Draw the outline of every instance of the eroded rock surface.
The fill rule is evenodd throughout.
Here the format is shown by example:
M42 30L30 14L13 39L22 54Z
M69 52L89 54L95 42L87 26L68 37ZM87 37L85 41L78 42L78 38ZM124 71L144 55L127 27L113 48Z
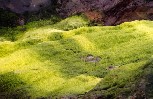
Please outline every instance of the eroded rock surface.
M49 6L54 6L56 9L57 13L64 17L79 13L85 13L86 15L90 15L90 16L92 20L95 18L95 20L106 25L116 25L122 23L126 21L140 20L145 19L153 20L153 0L1 0L0 3L0 8L10 9L10 10L15 12L18 13L23 13L27 11L36 11L42 8L43 7ZM96 14L96 15L93 14L97 13Z
M94 11L100 12L101 15L102 13L102 21L104 24L105 25L116 25L126 21L140 20L144 19L148 19L152 20L153 18L153 0L61 0L60 3L61 4L60 9L57 9L58 12L63 16L67 16L78 13L83 12L91 11L90 14L92 11L96 12Z

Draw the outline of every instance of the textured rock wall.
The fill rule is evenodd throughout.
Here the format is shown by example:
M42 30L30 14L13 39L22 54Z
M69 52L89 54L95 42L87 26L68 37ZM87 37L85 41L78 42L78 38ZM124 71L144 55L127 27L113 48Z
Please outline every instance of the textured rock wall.
M153 18L153 0L61 0L59 3L61 4L60 9L57 9L57 10L60 14L60 15L64 16L68 16L76 13L94 11L101 12L102 16L103 16L102 20L105 26L106 25L116 25L126 21L131 21L135 20L148 19L152 20Z
M40 9L41 8L48 6L51 8L50 6L54 6L55 7L58 14L64 17L79 13L84 13L93 20L99 21L105 25L116 25L126 21L140 20L145 19L153 20L153 0L0 0L0 8L10 9L12 11L18 13L23 13L29 11L36 11ZM96 14L96 15L93 14L97 13ZM98 14L98 19L97 17Z

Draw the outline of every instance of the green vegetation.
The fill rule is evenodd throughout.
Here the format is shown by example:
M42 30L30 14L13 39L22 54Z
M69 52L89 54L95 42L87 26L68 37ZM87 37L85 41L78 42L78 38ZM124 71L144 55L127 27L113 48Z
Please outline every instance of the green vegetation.
M102 94L113 97L118 96L120 92L130 92L131 88L126 86L131 86L134 82L135 83L144 73L143 69L147 67L146 64L151 61L153 52L153 33L152 35L153 27L152 29L153 22L149 21L139 21L127 22L122 24L118 26L98 26L88 27L89 21L81 17L77 16L73 16L57 23L51 22L51 20L42 21L30 23L25 26L28 29L25 31L21 31L21 27L10 29L2 28L0 31L0 95L3 94L3 96L7 95L9 98L13 95L17 94L16 97L23 97L21 98L29 97L33 98L40 97L58 97L68 95L74 95L83 94L91 90L101 90ZM95 64L96 63L90 62L85 62L83 58L90 54L96 56L100 56L101 60ZM113 65L114 69L110 70L109 67Z

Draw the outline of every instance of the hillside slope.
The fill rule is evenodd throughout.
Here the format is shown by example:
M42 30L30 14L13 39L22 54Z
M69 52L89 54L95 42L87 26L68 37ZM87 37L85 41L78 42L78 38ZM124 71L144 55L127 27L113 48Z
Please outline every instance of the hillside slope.
M54 24L50 21L33 22L25 26L27 28L25 32L21 27L12 29L8 29L4 28L0 30L0 98L30 98L30 99L37 98L49 97L58 98L62 98L66 99L71 97L74 98L83 98L87 99L102 98L107 98L109 99L117 97L132 97L137 96L137 85L141 84L142 79L143 81L144 89L143 93L146 94L141 97L153 97L152 92L153 81L146 79L153 76L152 72L153 38L152 29L153 21L135 21L128 23L124 23L118 26L98 26L88 27L89 22L85 19L77 16L73 16L62 21ZM144 82L149 82L150 86L149 84Z

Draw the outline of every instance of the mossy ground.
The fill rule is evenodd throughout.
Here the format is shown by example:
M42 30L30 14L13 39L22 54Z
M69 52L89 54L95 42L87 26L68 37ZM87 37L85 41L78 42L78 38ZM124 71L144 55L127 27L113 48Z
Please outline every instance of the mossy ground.
M117 96L121 92L127 90L129 91L131 87L125 88L128 84L135 82L143 74L143 70L147 63L152 59L153 51L153 27L152 29L153 21L136 21L124 23L118 26L98 26L88 27L89 21L81 17L77 16L74 16L57 23L49 21L34 22L26 25L26 31L21 31L22 27L18 27L13 29L8 29L4 28L0 29L0 95L3 96L7 95L8 97L13 95L17 97L22 97L24 98L30 96L31 98L42 97L58 97L68 95L74 95L83 94L91 90L102 89L104 95L110 95ZM97 64L83 61L81 58L86 56L89 54L96 56L100 56L102 59ZM113 70L109 70L107 67L112 66L117 67Z

